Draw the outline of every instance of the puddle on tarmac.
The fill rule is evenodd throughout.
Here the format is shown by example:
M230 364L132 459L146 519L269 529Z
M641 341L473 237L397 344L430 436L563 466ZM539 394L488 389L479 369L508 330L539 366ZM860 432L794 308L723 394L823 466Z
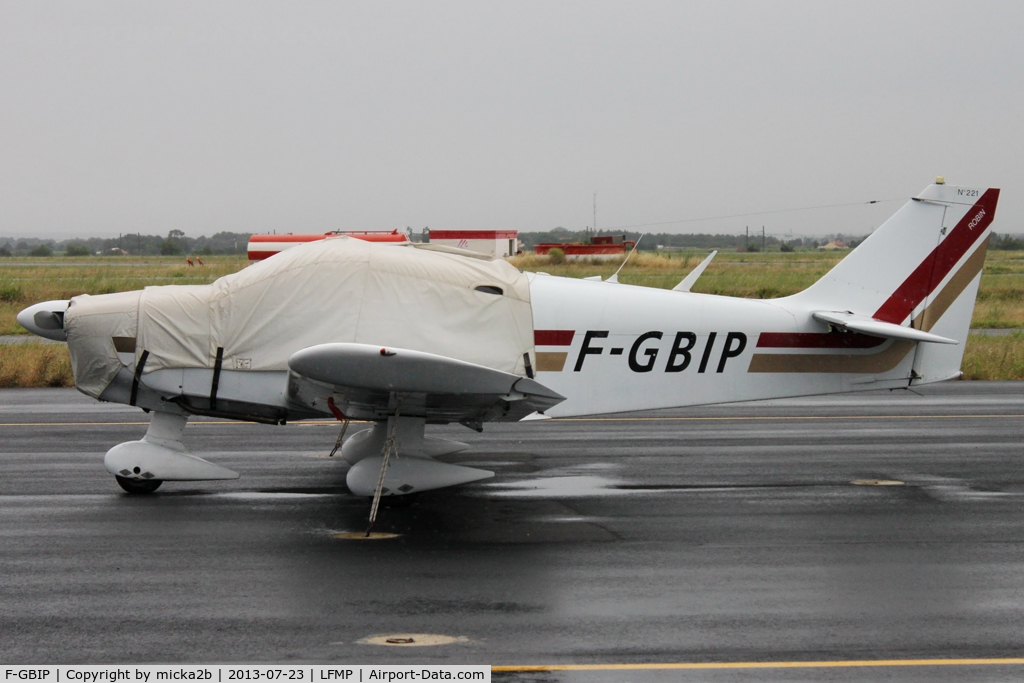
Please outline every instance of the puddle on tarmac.
M248 500L267 501L297 499L306 499L316 497L325 497L340 494L318 493L280 492L225 492L210 494L210 497L215 497L232 499L237 500Z
M481 485L482 494L488 497L517 498L563 498L631 495L642 491L619 488L624 482L609 478L594 476L562 476L560 477L543 477L514 482L495 483Z
M368 534L364 531L345 531L343 532L332 532L331 536L336 539L343 540L384 540L397 538L401 537L402 534L386 532L372 532Z
M561 523L584 524L604 524L623 521L623 518L615 517L581 516L567 516L547 515L545 516L538 516L530 518L526 521L542 523Z

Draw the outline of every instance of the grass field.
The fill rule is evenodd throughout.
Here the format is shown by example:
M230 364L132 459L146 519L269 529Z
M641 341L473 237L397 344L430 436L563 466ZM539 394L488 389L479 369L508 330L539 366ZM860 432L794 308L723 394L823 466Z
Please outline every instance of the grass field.
M60 344L26 343L20 344L0 345L0 388L67 387L74 386L69 356L66 345Z
M176 284L205 284L248 265L246 256L209 256L204 266L189 267L181 257L128 257L0 259L0 335L29 334L15 322L16 313L29 304L52 299L64 299L83 293L98 294L139 289L151 285ZM819 252L769 253L719 253L693 289L697 292L754 298L772 298L800 292L828 271L846 254ZM1024 328L1024 252L989 252L971 326L977 328ZM0 345L0 387L37 386L68 386L72 385L65 347L37 344ZM999 336L970 335L963 366L967 379L1024 379L1024 334ZM706 252L644 253L632 258L620 274L620 282L659 288L672 288L706 256ZM618 266L617 262L590 261L552 264L548 258L525 255L510 261L522 269L572 277L610 276Z
M962 365L964 379L981 380L1024 380L1024 333L1015 332L1011 335L992 336L973 334L969 336Z

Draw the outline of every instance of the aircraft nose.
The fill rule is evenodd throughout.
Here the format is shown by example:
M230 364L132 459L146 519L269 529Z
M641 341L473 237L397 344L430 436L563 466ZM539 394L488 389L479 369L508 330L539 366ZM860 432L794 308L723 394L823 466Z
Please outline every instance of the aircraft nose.
M66 300L42 302L32 305L17 314L17 322L32 333L42 337L58 341L66 341L67 337L64 328L64 315L70 303Z

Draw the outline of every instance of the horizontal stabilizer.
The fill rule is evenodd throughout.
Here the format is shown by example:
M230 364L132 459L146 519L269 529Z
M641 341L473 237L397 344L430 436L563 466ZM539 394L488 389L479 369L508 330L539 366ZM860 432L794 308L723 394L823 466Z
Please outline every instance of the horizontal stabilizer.
M844 331L856 332L877 337L944 344L959 344L956 340L932 334L916 329L878 320L868 316L861 316L844 312L816 311L811 314L817 320L828 323Z

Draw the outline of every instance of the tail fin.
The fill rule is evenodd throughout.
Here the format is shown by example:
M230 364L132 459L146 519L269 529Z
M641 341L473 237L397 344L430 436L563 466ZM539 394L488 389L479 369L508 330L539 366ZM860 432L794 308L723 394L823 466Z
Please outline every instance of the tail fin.
M919 343L914 365L914 383L934 382L958 376L984 262L988 239L999 196L999 189L982 189L933 184L903 207L824 277L791 300L814 310L846 311L896 325L906 325L958 341L958 345Z

